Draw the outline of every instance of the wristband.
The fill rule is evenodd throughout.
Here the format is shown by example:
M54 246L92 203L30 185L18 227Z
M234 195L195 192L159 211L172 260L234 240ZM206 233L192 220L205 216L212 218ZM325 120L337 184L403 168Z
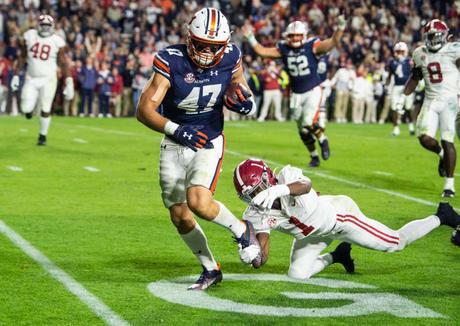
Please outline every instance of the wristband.
M169 120L165 125L164 128L164 133L167 135L174 135L174 133L179 126L179 125Z
M246 39L248 39L248 43L252 46L250 47L255 47L258 43L258 42L255 37L254 34L252 34Z

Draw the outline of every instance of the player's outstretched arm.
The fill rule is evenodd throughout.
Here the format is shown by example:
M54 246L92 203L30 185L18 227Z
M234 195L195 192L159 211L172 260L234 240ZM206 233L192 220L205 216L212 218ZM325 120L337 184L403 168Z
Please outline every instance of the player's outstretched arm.
M278 184L270 187L264 190L259 193L252 199L251 204L262 208L267 209L271 208L275 200L281 197L289 195L298 196L309 193L312 187L311 181L307 180L302 180L287 184Z
M282 57L282 55L280 51L279 51L277 47L265 47L258 42L255 37L252 26L247 24L242 27L242 31L244 36L247 40L250 45L253 49L256 54L262 57L269 58L278 59Z
M156 111L162 102L170 86L170 81L159 73L155 73L145 86L142 92L138 103L137 112L137 119L149 128L161 133L167 133L166 123L171 122Z
M338 22L335 30L331 38L322 41L316 46L314 50L316 55L321 55L327 53L333 49L335 47L339 45L341 39L343 34L346 27L346 22L345 17L342 15L338 17Z

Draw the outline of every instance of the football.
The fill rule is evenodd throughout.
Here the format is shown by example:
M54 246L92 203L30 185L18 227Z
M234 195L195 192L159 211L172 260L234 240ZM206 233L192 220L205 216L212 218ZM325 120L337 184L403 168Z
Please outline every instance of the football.
M243 85L239 83L232 83L226 90L224 96L225 103L240 102L242 102L251 96L251 95L247 88Z

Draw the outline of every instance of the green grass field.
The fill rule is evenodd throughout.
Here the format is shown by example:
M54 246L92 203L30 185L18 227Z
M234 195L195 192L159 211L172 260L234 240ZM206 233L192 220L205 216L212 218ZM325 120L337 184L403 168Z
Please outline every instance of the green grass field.
M460 325L460 249L449 242L451 229L441 227L400 253L387 254L354 247L352 252L356 265L356 274L346 274L341 266L332 265L316 278L348 281L368 285L374 288L327 288L310 283L302 284L281 281L265 282L257 279L267 274L286 275L292 238L275 232L272 236L270 261L259 271L241 265L230 232L211 223L201 222L215 257L222 264L224 283L207 291L208 297L247 304L268 306L260 315L215 310L217 305L208 304L207 309L195 308L161 299L149 292L149 283L200 274L200 267L177 234L161 202L158 178L158 162L160 135L149 130L133 119L100 120L96 119L53 118L46 148L37 147L38 122L36 116L31 122L21 118L0 117L0 219L50 260L42 262L49 271L51 261L106 306L102 313L71 292L5 234L0 231L0 325L101 325L108 320L107 309L121 320L108 322L115 325L123 320L132 325L180 324L185 325L229 324L344 325ZM303 168L321 194L346 194L354 198L365 214L397 229L411 219L425 217L435 212L444 181L437 176L437 157L424 150L403 126L401 137L392 138L390 125L327 125L333 156L318 169L309 171L306 152L297 135L294 123L261 123L240 121L226 123L227 149L215 197L240 216L245 206L235 195L232 182L232 170L239 161L251 156L271 160L273 167L289 164ZM352 303L352 299L297 299L287 296L284 292L362 294L377 298L384 294L408 300L443 317L408 318L403 308L398 316L382 312L350 317L335 316L313 317L273 316L274 312L289 308L316 310L345 306ZM224 281L228 274L253 274L255 281ZM458 197L450 201L458 209L460 205ZM182 290L189 283L178 283ZM97 168L97 173L83 167Z

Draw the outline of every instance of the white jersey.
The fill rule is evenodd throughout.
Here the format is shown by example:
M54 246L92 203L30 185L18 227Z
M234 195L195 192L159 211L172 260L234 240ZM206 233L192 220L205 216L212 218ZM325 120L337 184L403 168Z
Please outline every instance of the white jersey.
M249 206L244 213L243 218L249 221L253 224L255 232L259 233L263 232L268 233L273 229L289 234L300 240L312 234L319 235L330 232L336 223L335 211L330 209L330 204L323 203L323 198L318 196L315 190L312 188L309 193L299 196L292 196L288 195L280 198L281 206L281 210L272 209L265 211L253 206ZM277 176L278 184L289 184L300 180L309 181L311 180L304 176L299 168L292 167L288 165L281 170Z
M418 47L413 53L413 59L415 66L422 69L423 76L425 83L425 96L429 99L457 96L458 92L458 86L459 72L456 65L456 60L460 58L460 42L453 42L445 44L438 52L431 52L424 46Z
M48 37L41 37L35 29L31 29L25 32L23 36L27 50L27 75L34 77L50 77L56 75L57 65L57 58L59 49L65 46L65 41L59 36L55 34Z

